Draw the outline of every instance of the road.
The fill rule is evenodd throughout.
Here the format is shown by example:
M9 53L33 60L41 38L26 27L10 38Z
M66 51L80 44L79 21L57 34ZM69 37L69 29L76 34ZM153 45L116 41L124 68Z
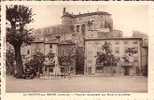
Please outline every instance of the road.
M34 79L30 80L20 79L16 79L10 76L8 76L6 80L6 91L9 92L147 92L147 78L143 76L123 76L117 77L119 76L109 77L98 77L92 76L94 77L84 76L80 76L68 78L56 78L52 77L51 79L44 79L46 78L40 79Z

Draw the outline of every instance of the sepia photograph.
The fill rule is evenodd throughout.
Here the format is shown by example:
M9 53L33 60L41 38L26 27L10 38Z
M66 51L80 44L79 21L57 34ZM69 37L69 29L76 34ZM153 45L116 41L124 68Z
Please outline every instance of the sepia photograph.
M123 92L146 93L148 92L148 59L149 33L148 28L149 24L148 7L147 5L105 5L101 4L87 5L81 4L83 5L53 5L51 4L47 5L5 5L6 21L6 67L5 65L6 73L6 93L33 92L51 92L62 93L60 92L69 93L75 92L88 93L102 93L106 92L117 93Z
M106 1L104 2L109 1L119 1L117 2L124 1L133 1L131 2L138 1L136 2L141 1L141 2L148 1L154 1L154 0L0 0L3 1L97 1L95 2L100 1Z

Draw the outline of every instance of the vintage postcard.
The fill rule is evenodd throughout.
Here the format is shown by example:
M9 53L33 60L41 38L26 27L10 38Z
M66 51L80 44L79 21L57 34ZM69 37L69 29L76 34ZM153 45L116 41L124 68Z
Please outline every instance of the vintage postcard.
M28 1L15 2L3 1L1 4L1 69L1 96L2 100L14 100L21 99L25 100L29 99L42 100L59 100L63 99L68 100L120 100L154 100L153 93L154 93L153 78L154 74L153 61L154 56L153 52L154 46L154 32L153 28L154 22L154 2L100 2L96 1L86 2L79 1L77 2L69 1L65 2L61 1L44 1L40 2Z

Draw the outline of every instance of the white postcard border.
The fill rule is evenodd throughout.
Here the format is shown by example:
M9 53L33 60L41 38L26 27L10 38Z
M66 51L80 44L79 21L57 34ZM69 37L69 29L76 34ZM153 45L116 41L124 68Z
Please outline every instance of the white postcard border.
M154 97L152 97L152 94L154 94L154 65L153 61L154 57L153 50L154 52L154 27L153 29L154 23L154 14L151 13L154 12L154 2L131 2L114 2L108 1L110 2L97 1L93 2L81 1L70 1L66 2L62 1L28 1L30 2L24 1L6 1L1 3L1 16L2 14L1 27L2 32L1 35L1 45L2 55L1 53L2 64L1 71L2 69L1 82L1 89L2 93L1 94L2 100L15 100L19 99L26 100L30 99L37 100L68 100L66 99L75 100L79 100L77 99L86 100L114 100L118 99L123 100L154 100ZM117 96L115 95L116 93L108 93L112 95L113 94L113 96L94 96L92 95L90 96L85 95L88 94L90 93L82 93L86 96L77 95L75 95L79 93L56 93L56 95L52 95L53 93L6 93L5 90L5 81L6 77L5 72L5 52L6 48L5 41L5 30L6 24L5 26L6 21L5 16L5 5L9 5L13 4L32 5L103 5L131 5L147 5L149 8L149 12L148 10L149 16L149 64L148 68L149 66L148 72L149 70L148 83L148 93L120 93L123 94L131 94L128 96ZM95 94L102 94L100 93L92 93ZM58 95L60 94L67 94L65 95ZM46 95L49 94L52 96L50 96ZM69 96L65 96L68 94L69 94ZM104 94L108 94L106 93L101 93Z

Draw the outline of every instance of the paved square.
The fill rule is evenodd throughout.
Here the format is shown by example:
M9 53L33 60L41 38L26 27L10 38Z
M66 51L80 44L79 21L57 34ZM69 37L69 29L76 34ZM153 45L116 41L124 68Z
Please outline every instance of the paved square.
M16 79L12 77L8 76L6 80L6 91L9 92L147 92L147 78L142 76L122 76L118 77L118 76L111 77L107 77L85 76L74 76L70 78L60 78L62 77L56 78L52 77L51 79L36 79L28 80L20 79Z

